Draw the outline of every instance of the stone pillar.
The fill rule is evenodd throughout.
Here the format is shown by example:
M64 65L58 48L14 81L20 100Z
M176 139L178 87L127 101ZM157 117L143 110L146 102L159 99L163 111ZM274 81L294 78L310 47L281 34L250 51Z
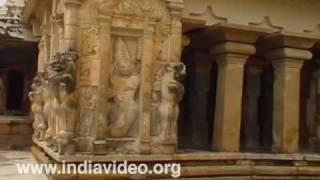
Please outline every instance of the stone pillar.
M250 30L226 24L220 24L211 29L212 32L211 37L215 44L211 47L211 52L218 64L218 75L216 97L216 103L213 138L213 149L219 151L225 151L230 152L239 151L240 141L240 130L241 124L243 85L244 65L247 59L250 55L254 54L256 50L253 44L261 33L257 33L254 29Z
M65 50L64 35L64 30L63 21L61 18L60 21L58 23L58 42L59 52L64 52Z
M260 99L261 81L262 66L251 65L246 68L245 79L245 84L243 104L243 116L242 123L244 143L244 148L247 150L253 150L258 148L259 146L259 140L260 128L258 122L259 100Z
M183 0L167 0L167 6L170 12L171 18L171 32L169 38L170 40L169 45L170 43L169 58L171 58L167 60L172 61L180 61L181 57L182 36L183 33L182 30L181 16L183 8Z
M64 25L64 36L65 50L71 49L75 50L76 48L76 44L78 25L78 10L81 5L81 1L77 0L65 0L65 6Z
M61 44L62 42L63 44L63 32L62 23L63 21L62 16L57 15L53 17L52 16L51 33L51 47L50 60L60 49L59 50L60 40L60 36L62 40Z
M299 149L299 140L300 94L300 71L305 61L312 58L312 54L308 49L312 47L316 40L309 38L296 37L291 35L279 34L272 35L265 39L270 49L266 54L267 59L271 60L274 68L275 77L274 86L273 109L273 151L285 153L296 153Z
M107 127L107 116L106 112L108 111L108 95L109 87L108 82L110 72L111 62L110 50L112 50L111 39L111 17L103 15L99 15L97 19L99 26L99 47L105 47L100 49L100 64L98 72L96 74L96 78L100 77L99 81L98 94L98 110L95 134L95 139L93 143L94 147L94 154L102 154L106 153L107 145L106 139L107 133L106 129Z
M142 59L141 70L141 75L142 81L140 95L140 103L144 104L140 110L141 119L140 124L140 153L150 153L151 149L150 143L151 137L151 121L150 123L151 117L151 111L152 103L151 105L152 94L153 72L154 74L153 63L153 51L154 43L153 45L154 29L154 22L149 22L145 28L143 36L143 40L139 41L139 47L143 47L138 54L138 59Z

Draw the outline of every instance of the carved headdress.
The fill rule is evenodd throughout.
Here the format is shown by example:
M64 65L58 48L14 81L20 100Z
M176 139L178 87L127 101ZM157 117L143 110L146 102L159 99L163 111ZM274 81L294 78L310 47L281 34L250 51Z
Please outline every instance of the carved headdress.
M124 38L118 37L116 40L115 45L115 49L114 60L116 64L123 63L121 62L129 63L133 63L134 61L134 59L129 49L128 44L125 43L123 39Z

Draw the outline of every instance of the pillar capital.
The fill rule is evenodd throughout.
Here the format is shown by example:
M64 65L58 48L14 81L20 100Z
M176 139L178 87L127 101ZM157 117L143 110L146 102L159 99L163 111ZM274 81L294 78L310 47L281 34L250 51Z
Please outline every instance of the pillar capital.
M184 4L183 0L167 0L166 3L167 1L167 6L170 11L171 15L175 16L179 16L179 18L184 7L183 2Z
M253 45L249 44L240 43L236 42L223 42L212 46L212 47L210 51L211 54L216 56L220 56L224 54L231 54L242 55L243 57L247 57L255 53L256 51L255 47Z
M280 69L289 68L296 69L300 71L300 70L302 67L304 63L304 61L299 59L295 59L285 58L284 59L275 61L272 61L272 64L275 69Z
M289 59L299 60L303 61L308 60L312 58L312 53L308 50L293 48L285 47L281 47L279 48L273 49L267 52L266 54L266 58L270 60L274 60Z

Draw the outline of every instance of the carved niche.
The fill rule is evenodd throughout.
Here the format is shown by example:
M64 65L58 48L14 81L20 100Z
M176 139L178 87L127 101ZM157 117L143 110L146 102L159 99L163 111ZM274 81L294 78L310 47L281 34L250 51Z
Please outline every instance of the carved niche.
M108 102L110 103L110 107L108 115L108 135L113 138L136 137L137 135L137 121L139 114L139 106L138 97L139 89L141 81L140 72L140 62L137 58L136 45L137 47L137 40L133 38L127 37L116 36L113 38L114 43L113 60L113 68L109 76L109 83Z

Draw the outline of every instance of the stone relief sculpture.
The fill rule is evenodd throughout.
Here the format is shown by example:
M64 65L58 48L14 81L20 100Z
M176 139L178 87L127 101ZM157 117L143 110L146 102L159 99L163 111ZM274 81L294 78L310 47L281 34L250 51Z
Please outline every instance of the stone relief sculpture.
M54 135L54 131L55 127L54 118L53 106L54 96L53 92L49 85L49 81L46 79L44 79L42 90L42 94L44 103L43 112L44 113L44 117L47 123L47 127L45 135L45 141L48 147L49 147L53 146L52 139Z
M184 77L186 73L185 66L182 62L172 62L167 64L163 67L159 69L156 75L156 81L155 90L153 96L156 105L154 109L155 110L155 114L154 118L156 119L156 123L155 127L158 127L157 132L160 142L165 143L171 143L175 144L177 137L177 123L179 112L179 103L182 99L184 92L184 87L181 81Z
M74 140L76 132L76 125L78 117L78 104L75 91L76 83L76 67L75 62L78 58L77 54L72 51L68 51L65 53L57 53L47 65L43 77L35 77L33 84L33 89L29 96L31 101L33 102L32 108L35 119L35 136L36 138L40 137L38 141L45 141L46 145L54 151L60 154L73 154L75 151L75 144Z
M129 132L134 124L138 117L139 108L137 100L137 95L140 84L140 75L139 62L135 62L133 57L130 53L128 48L122 38L118 38L115 44L114 66L115 66L109 80L110 86L110 97L107 99L110 103L109 121L110 120L109 134L111 137L118 138L128 137L131 133Z
M43 75L44 74L40 73L34 78L32 85L32 89L30 93L29 92L29 97L32 104L31 106L31 110L33 114L34 118L33 126L34 130L34 138L38 139L40 141L44 141L45 139L47 124L46 120L44 116L44 104L42 94L42 87Z
M76 7L71 6L72 2L57 1L52 5L55 12L57 28L52 35L53 41L50 52L44 50L40 52L39 58L44 58L46 53L53 53L44 68L44 77L40 87L41 91L43 117L47 125L45 129L43 141L36 139L35 143L47 152L63 155L76 154L76 151L97 154L129 154L142 153L139 144L144 144L147 150L145 152L149 151L153 139L150 135L150 117L151 113L150 106L153 83L155 73L153 65L157 63L163 63L172 58L172 53L165 50L175 46L174 38L180 36L180 32L173 36L175 28L167 1L151 0L97 0L93 1L76 1ZM159 135L163 143L168 140L175 141L176 137L176 122L179 111L178 105L183 93L183 87L179 81L179 76L184 74L184 66L180 63L171 63L163 69L159 82L162 86L157 93L159 100L156 113L160 115L156 119L160 121ZM77 55L72 52L59 53L70 47L77 50L81 57L76 64ZM72 16L58 18L65 11L71 12ZM77 13L72 7L81 11L77 18ZM165 111L165 109L172 106L173 111ZM91 13L82 17L81 12ZM42 41L39 47L45 47ZM38 105L34 98L33 104ZM170 6L176 5L172 2ZM60 6L65 8L60 10Z

